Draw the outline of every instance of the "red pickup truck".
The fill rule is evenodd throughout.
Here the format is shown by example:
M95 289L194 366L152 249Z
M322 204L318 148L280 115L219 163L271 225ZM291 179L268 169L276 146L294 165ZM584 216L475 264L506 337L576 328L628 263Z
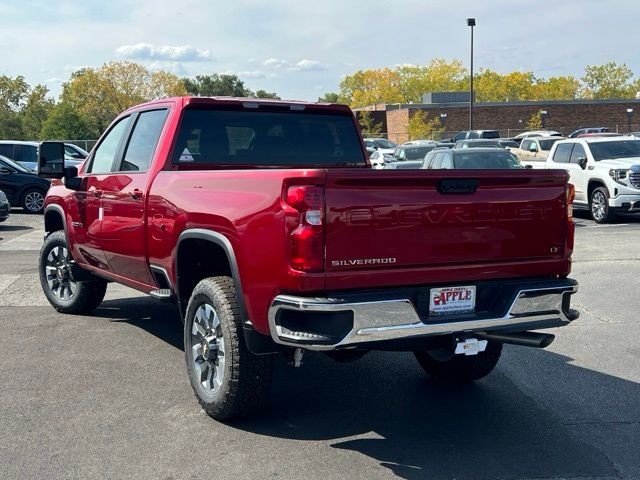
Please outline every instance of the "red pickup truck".
M79 170L64 167L61 143L43 143L39 155L39 175L54 179L46 198L45 219L46 239L40 254L41 285L49 301L59 312L84 313L100 305L109 281L120 282L160 300L176 302L183 318L186 367L195 395L208 415L224 420L257 410L268 392L274 353L283 353L298 367L305 350L322 351L340 361L355 359L373 349L411 351L429 375L447 381L471 381L489 374L499 359L503 342L544 348L554 336L529 331L566 325L579 316L569 305L578 284L569 278L574 235L571 188L564 170L426 170L414 171L372 170L351 110L342 105L247 99L185 97L157 101L130 108L114 121Z

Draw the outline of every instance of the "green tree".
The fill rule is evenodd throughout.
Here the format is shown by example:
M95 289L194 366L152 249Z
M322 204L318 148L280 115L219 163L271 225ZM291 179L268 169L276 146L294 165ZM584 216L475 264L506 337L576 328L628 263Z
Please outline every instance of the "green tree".
M0 77L0 138L5 139L23 139L21 111L29 95L30 88L23 76L9 77L4 75Z
M440 139L445 130L439 119L435 118L430 119L425 111L418 110L411 114L410 116L407 128L409 140L428 139Z
M636 89L631 82L633 75L632 70L624 63L620 65L613 61L602 65L587 66L585 69L585 74L582 79L584 86L583 94L588 98L600 99L615 98L634 98L637 93Z
M36 85L31 91L28 96L25 104L20 113L21 117L22 134L24 138L33 140L40 139L40 134L44 123L54 105L54 101L47 97L48 89L43 85Z
M318 98L318 102L333 103L340 103L339 93L329 92L327 92L322 96Z
M70 102L58 102L51 110L47 118L44 122L40 133L39 138L49 140L64 140L93 139L98 138L94 129L89 126L83 117L75 107Z
M252 95L252 91L245 87L244 82L235 75L221 74L223 75L214 74L209 75L199 75L194 78L184 78L183 83L188 94L195 96L221 96L244 97L248 97Z
M98 68L86 68L73 73L70 80L64 84L60 101L69 105L81 116L90 133L89 138L97 138L120 112L137 104L160 98L187 94L184 85L177 76L167 72L151 72L144 66L130 62L110 62Z
M360 125L363 136L379 136L382 132L382 123L376 123L373 116L371 112L365 111L360 111L357 115L357 119Z
M264 90L258 90L254 93L251 93L250 97L269 99L273 99L280 100L280 97L274 92L268 92Z
M531 116L526 125L527 130L540 130L542 127L542 110L539 110Z

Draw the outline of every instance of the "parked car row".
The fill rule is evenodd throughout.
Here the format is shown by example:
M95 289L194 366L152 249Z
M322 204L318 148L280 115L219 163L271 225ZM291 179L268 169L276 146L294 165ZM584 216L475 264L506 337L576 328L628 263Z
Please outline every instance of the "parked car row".
M35 171L37 166L38 150L40 142L28 141L0 140L0 155L13 160L28 169ZM64 143L65 159L66 166L78 166L88 157L88 152L73 144Z
M17 207L21 207L26 211L30 213L40 213L43 209L45 196L49 188L50 184L49 180L38 177L33 170L29 169L18 163L4 156L0 155L0 188L3 192L11 206Z
M9 216L11 207L7 197L5 193L1 190L0 191L0 223L5 221Z

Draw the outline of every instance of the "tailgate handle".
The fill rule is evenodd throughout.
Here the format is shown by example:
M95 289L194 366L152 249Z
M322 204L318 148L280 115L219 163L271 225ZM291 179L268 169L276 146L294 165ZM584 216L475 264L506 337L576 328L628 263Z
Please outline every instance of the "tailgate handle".
M474 193L477 189L479 182L477 179L442 179L438 184L437 189L439 193L444 194L470 194Z

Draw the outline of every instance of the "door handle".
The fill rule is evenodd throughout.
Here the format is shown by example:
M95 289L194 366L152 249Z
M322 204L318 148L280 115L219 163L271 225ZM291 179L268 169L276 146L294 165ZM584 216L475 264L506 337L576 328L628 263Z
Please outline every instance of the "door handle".
M135 200L140 198L143 196L143 192L139 189L136 188L131 192L130 193L131 198Z
M88 191L89 193L95 197L101 197L103 192L101 190L94 187L90 187Z

